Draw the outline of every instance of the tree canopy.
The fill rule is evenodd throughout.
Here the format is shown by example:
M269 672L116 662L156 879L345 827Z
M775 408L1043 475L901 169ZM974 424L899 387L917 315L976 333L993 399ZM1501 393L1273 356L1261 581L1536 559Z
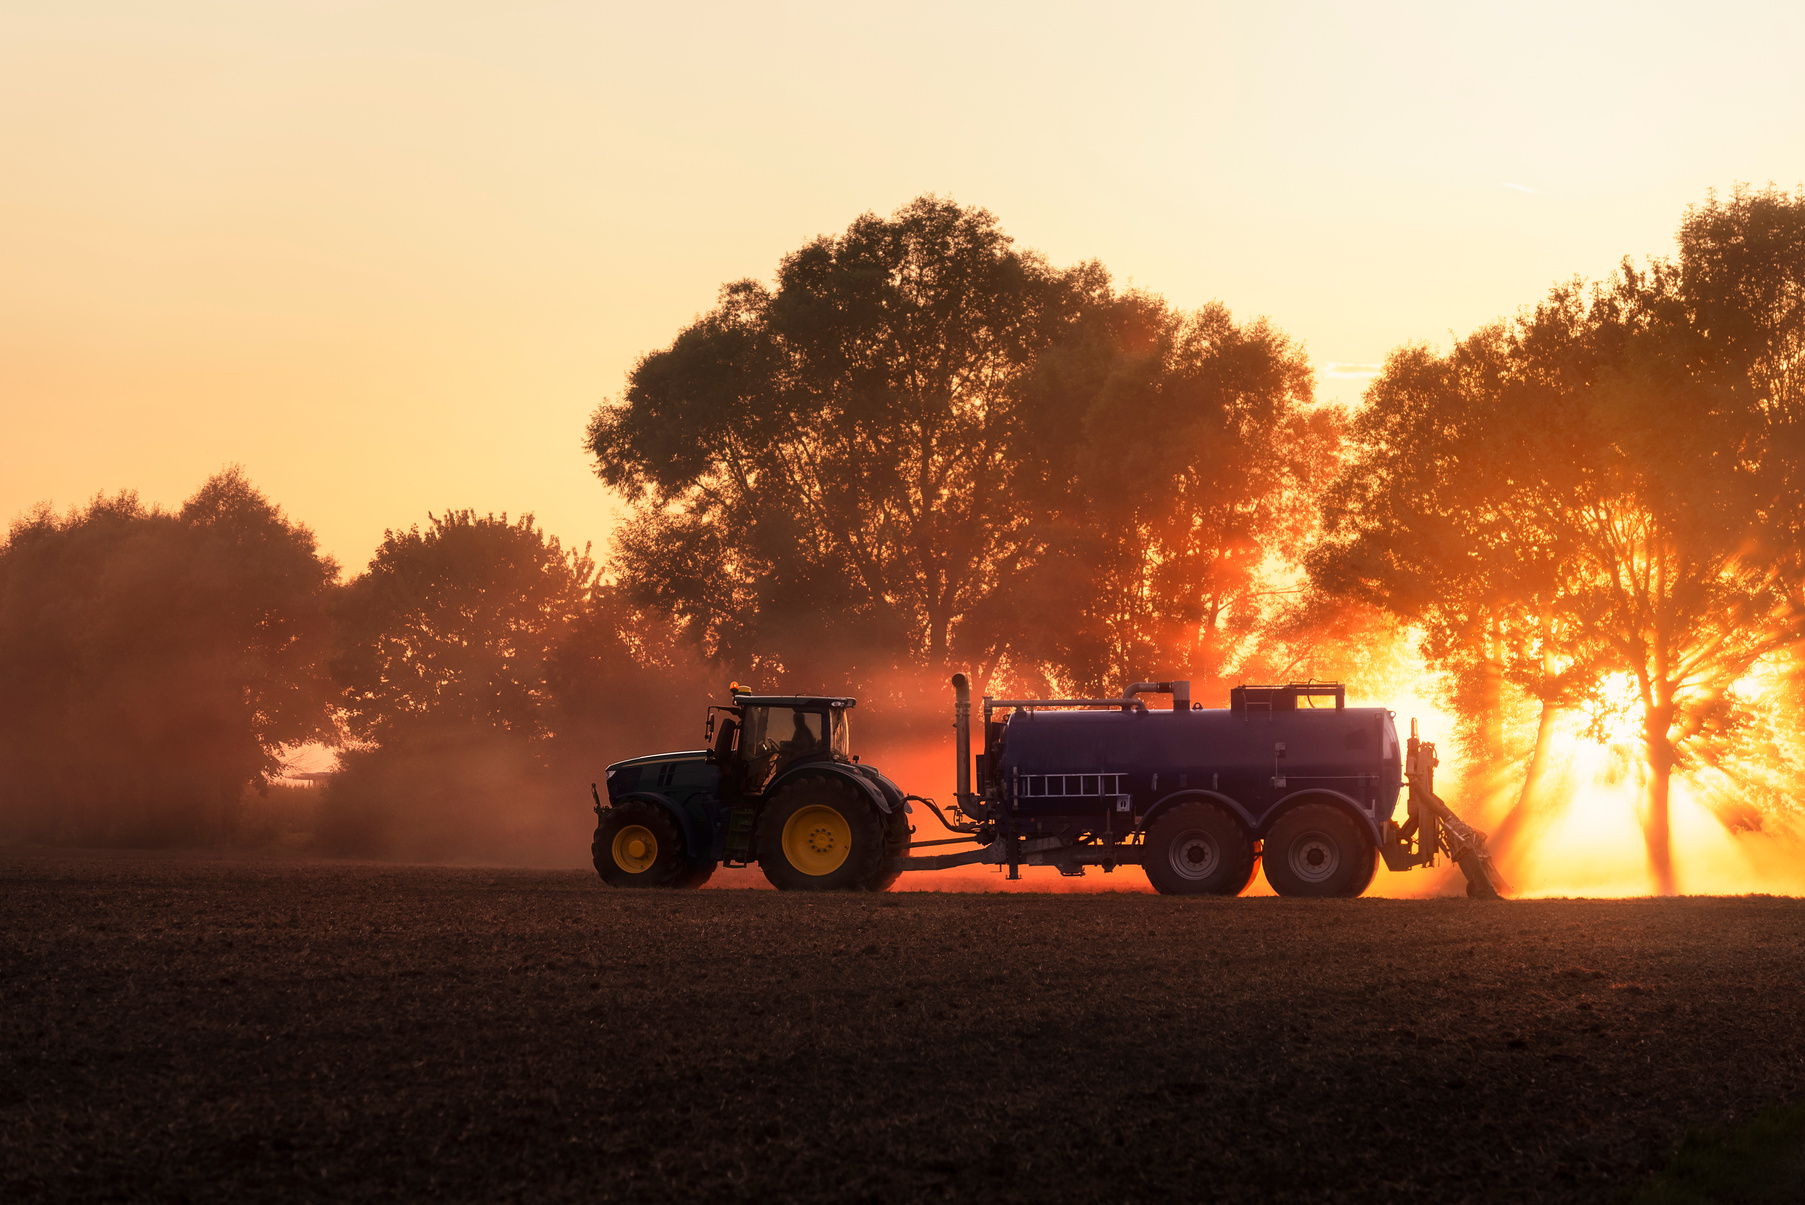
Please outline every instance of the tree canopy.
M332 737L329 606L338 566L318 553L312 532L286 518L234 468L210 479L176 514L143 505L133 493L99 497L61 517L42 507L14 523L0 551L0 759L9 767L0 789L8 826L43 839L136 842L185 839L231 827L239 794L279 772L283 747Z
M1647 832L1651 867L1662 890L1673 888L1667 817L1670 777L1693 749L1710 748L1739 722L1739 689L1760 660L1798 642L1802 614L1799 542L1785 527L1797 511L1798 464L1793 401L1804 241L1794 236L1805 201L1770 191L1692 210L1681 229L1679 262L1656 260L1644 271L1628 263L1605 285L1558 285L1536 309L1465 339L1444 357L1418 347L1394 353L1352 425L1353 453L1326 502L1324 542L1312 556L1311 571L1323 587L1366 599L1426 626L1430 654L1458 672L1476 666L1509 676L1545 704L1539 751L1551 709L1593 699L1613 673L1633 682L1649 776ZM1470 716L1497 704L1482 693L1465 700Z
M1022 660L1038 660L1074 689L1097 694L1142 677L1190 677L1198 693L1207 693L1251 653L1289 560L1284 551L1304 545L1317 523L1313 487L1333 474L1339 434L1339 412L1312 404L1312 371L1303 351L1263 320L1239 325L1217 302L1187 314L1145 294L1131 293L1093 307L1077 330L1043 356L1023 410L1044 532L1044 551L1005 622L993 622L994 643Z
M1200 678L1222 673L1246 638L1274 549L1314 522L1301 483L1329 473L1334 416L1310 409L1311 371L1301 351L1263 321L1238 326L1220 304L1187 315L1143 294L1118 295L1095 263L1061 270L1014 246L989 213L924 196L887 218L865 215L839 237L820 237L782 259L773 288L748 280L725 286L718 306L635 366L623 398L596 411L587 434L600 476L635 504L610 566L636 603L680 618L693 642L749 674L779 666L808 681L860 681L897 666L942 666L954 658L978 671L1094 685L1196 664Z
M682 721L692 720L707 689L666 621L633 609L614 588L598 583L588 550L566 549L527 515L516 520L461 510L430 516L428 526L388 532L365 570L344 587L337 609L339 652L333 661L348 744L323 807L321 841L336 852L434 857L477 850L517 855L578 837L589 786L613 751L669 740Z
M752 668L773 660L795 669L815 661L836 676L852 666L946 661L973 609L1015 585L1036 535L1013 495L1022 473L1020 395L1035 361L1106 284L1094 265L1062 272L1012 245L989 214L925 196L886 219L866 214L838 238L819 237L782 260L774 289L749 280L724 287L719 306L634 367L623 402L597 411L588 438L602 479L642 505L618 543L614 568L642 599L681 617L708 651Z
M517 520L460 510L429 516L429 527L387 532L366 570L348 584L338 608L340 651L333 664L350 734L367 742L396 743L431 733L484 728L533 740L546 736L548 665L559 644L583 610L596 568L587 553L565 549L527 514Z

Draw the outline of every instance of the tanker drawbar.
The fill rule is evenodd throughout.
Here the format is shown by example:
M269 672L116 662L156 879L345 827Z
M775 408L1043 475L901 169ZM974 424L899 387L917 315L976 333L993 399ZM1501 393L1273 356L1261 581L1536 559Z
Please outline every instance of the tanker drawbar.
M1136 682L1118 698L1011 699L984 697L975 717L969 681L959 673L955 677L955 795L950 810L902 789L851 754L846 716L856 701L841 697L761 696L733 687L731 704L710 708L702 750L637 758L609 766L607 802L596 793L595 867L605 880L619 886L687 886L704 881L718 865L758 865L779 888L883 890L904 872L970 865L996 865L1018 879L1021 866L1052 866L1068 876L1138 864L1162 894L1241 894L1260 870L1280 896L1353 897L1367 890L1381 861L1393 872L1432 865L1443 855L1463 870L1471 896L1497 899L1506 888L1480 834L1434 793L1435 748L1415 732L1401 742L1389 710L1347 706L1345 687L1335 683L1247 684L1231 690L1229 708L1207 709L1192 703L1188 681ZM918 841L908 818L919 803L935 816L947 836Z

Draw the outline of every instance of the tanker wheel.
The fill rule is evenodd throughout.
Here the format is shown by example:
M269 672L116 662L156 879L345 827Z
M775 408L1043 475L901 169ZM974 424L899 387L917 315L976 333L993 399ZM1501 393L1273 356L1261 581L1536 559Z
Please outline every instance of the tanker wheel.
M1377 847L1371 846L1364 861L1359 863L1365 868L1351 880L1348 886L1339 894L1344 898L1356 898L1362 895L1370 886L1375 876L1379 858Z
M1239 822L1220 808L1203 802L1186 802L1164 811L1148 831L1142 863L1152 885L1162 894L1237 895L1251 881L1255 858L1250 838Z
M779 789L761 812L753 844L760 866L769 881L780 890L882 890L887 841L882 812L851 785L829 777L811 775L794 780Z
M684 855L682 836L673 820L662 808L649 803L630 801L608 811L599 821L592 846L592 859L599 876L613 887L683 887L694 872Z
M1264 842L1263 863L1268 882L1280 896L1326 898L1355 894L1366 887L1373 872L1372 849L1352 819L1333 806L1308 803L1284 814L1274 825Z

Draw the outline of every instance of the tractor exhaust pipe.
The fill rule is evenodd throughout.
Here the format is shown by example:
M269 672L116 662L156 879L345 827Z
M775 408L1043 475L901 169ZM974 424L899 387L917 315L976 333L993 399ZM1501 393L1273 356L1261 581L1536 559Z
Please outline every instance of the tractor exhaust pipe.
M969 681L965 673L955 673L950 681L955 689L956 783L955 796L959 809L970 814L969 805L973 802L971 776L971 736L970 727L971 701Z

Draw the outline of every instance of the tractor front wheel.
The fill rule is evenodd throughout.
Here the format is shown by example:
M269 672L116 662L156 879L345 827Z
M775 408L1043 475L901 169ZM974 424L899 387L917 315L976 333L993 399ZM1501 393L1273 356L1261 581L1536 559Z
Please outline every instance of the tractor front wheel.
M639 801L629 801L605 812L599 822L592 846L592 858L599 876L612 887L677 887L697 885L695 872L685 857L681 832L668 814L657 805Z
M780 890L881 890L890 884L886 877L887 836L881 812L852 785L824 776L810 775L781 786L762 811L755 836L755 848L760 867L770 882Z

